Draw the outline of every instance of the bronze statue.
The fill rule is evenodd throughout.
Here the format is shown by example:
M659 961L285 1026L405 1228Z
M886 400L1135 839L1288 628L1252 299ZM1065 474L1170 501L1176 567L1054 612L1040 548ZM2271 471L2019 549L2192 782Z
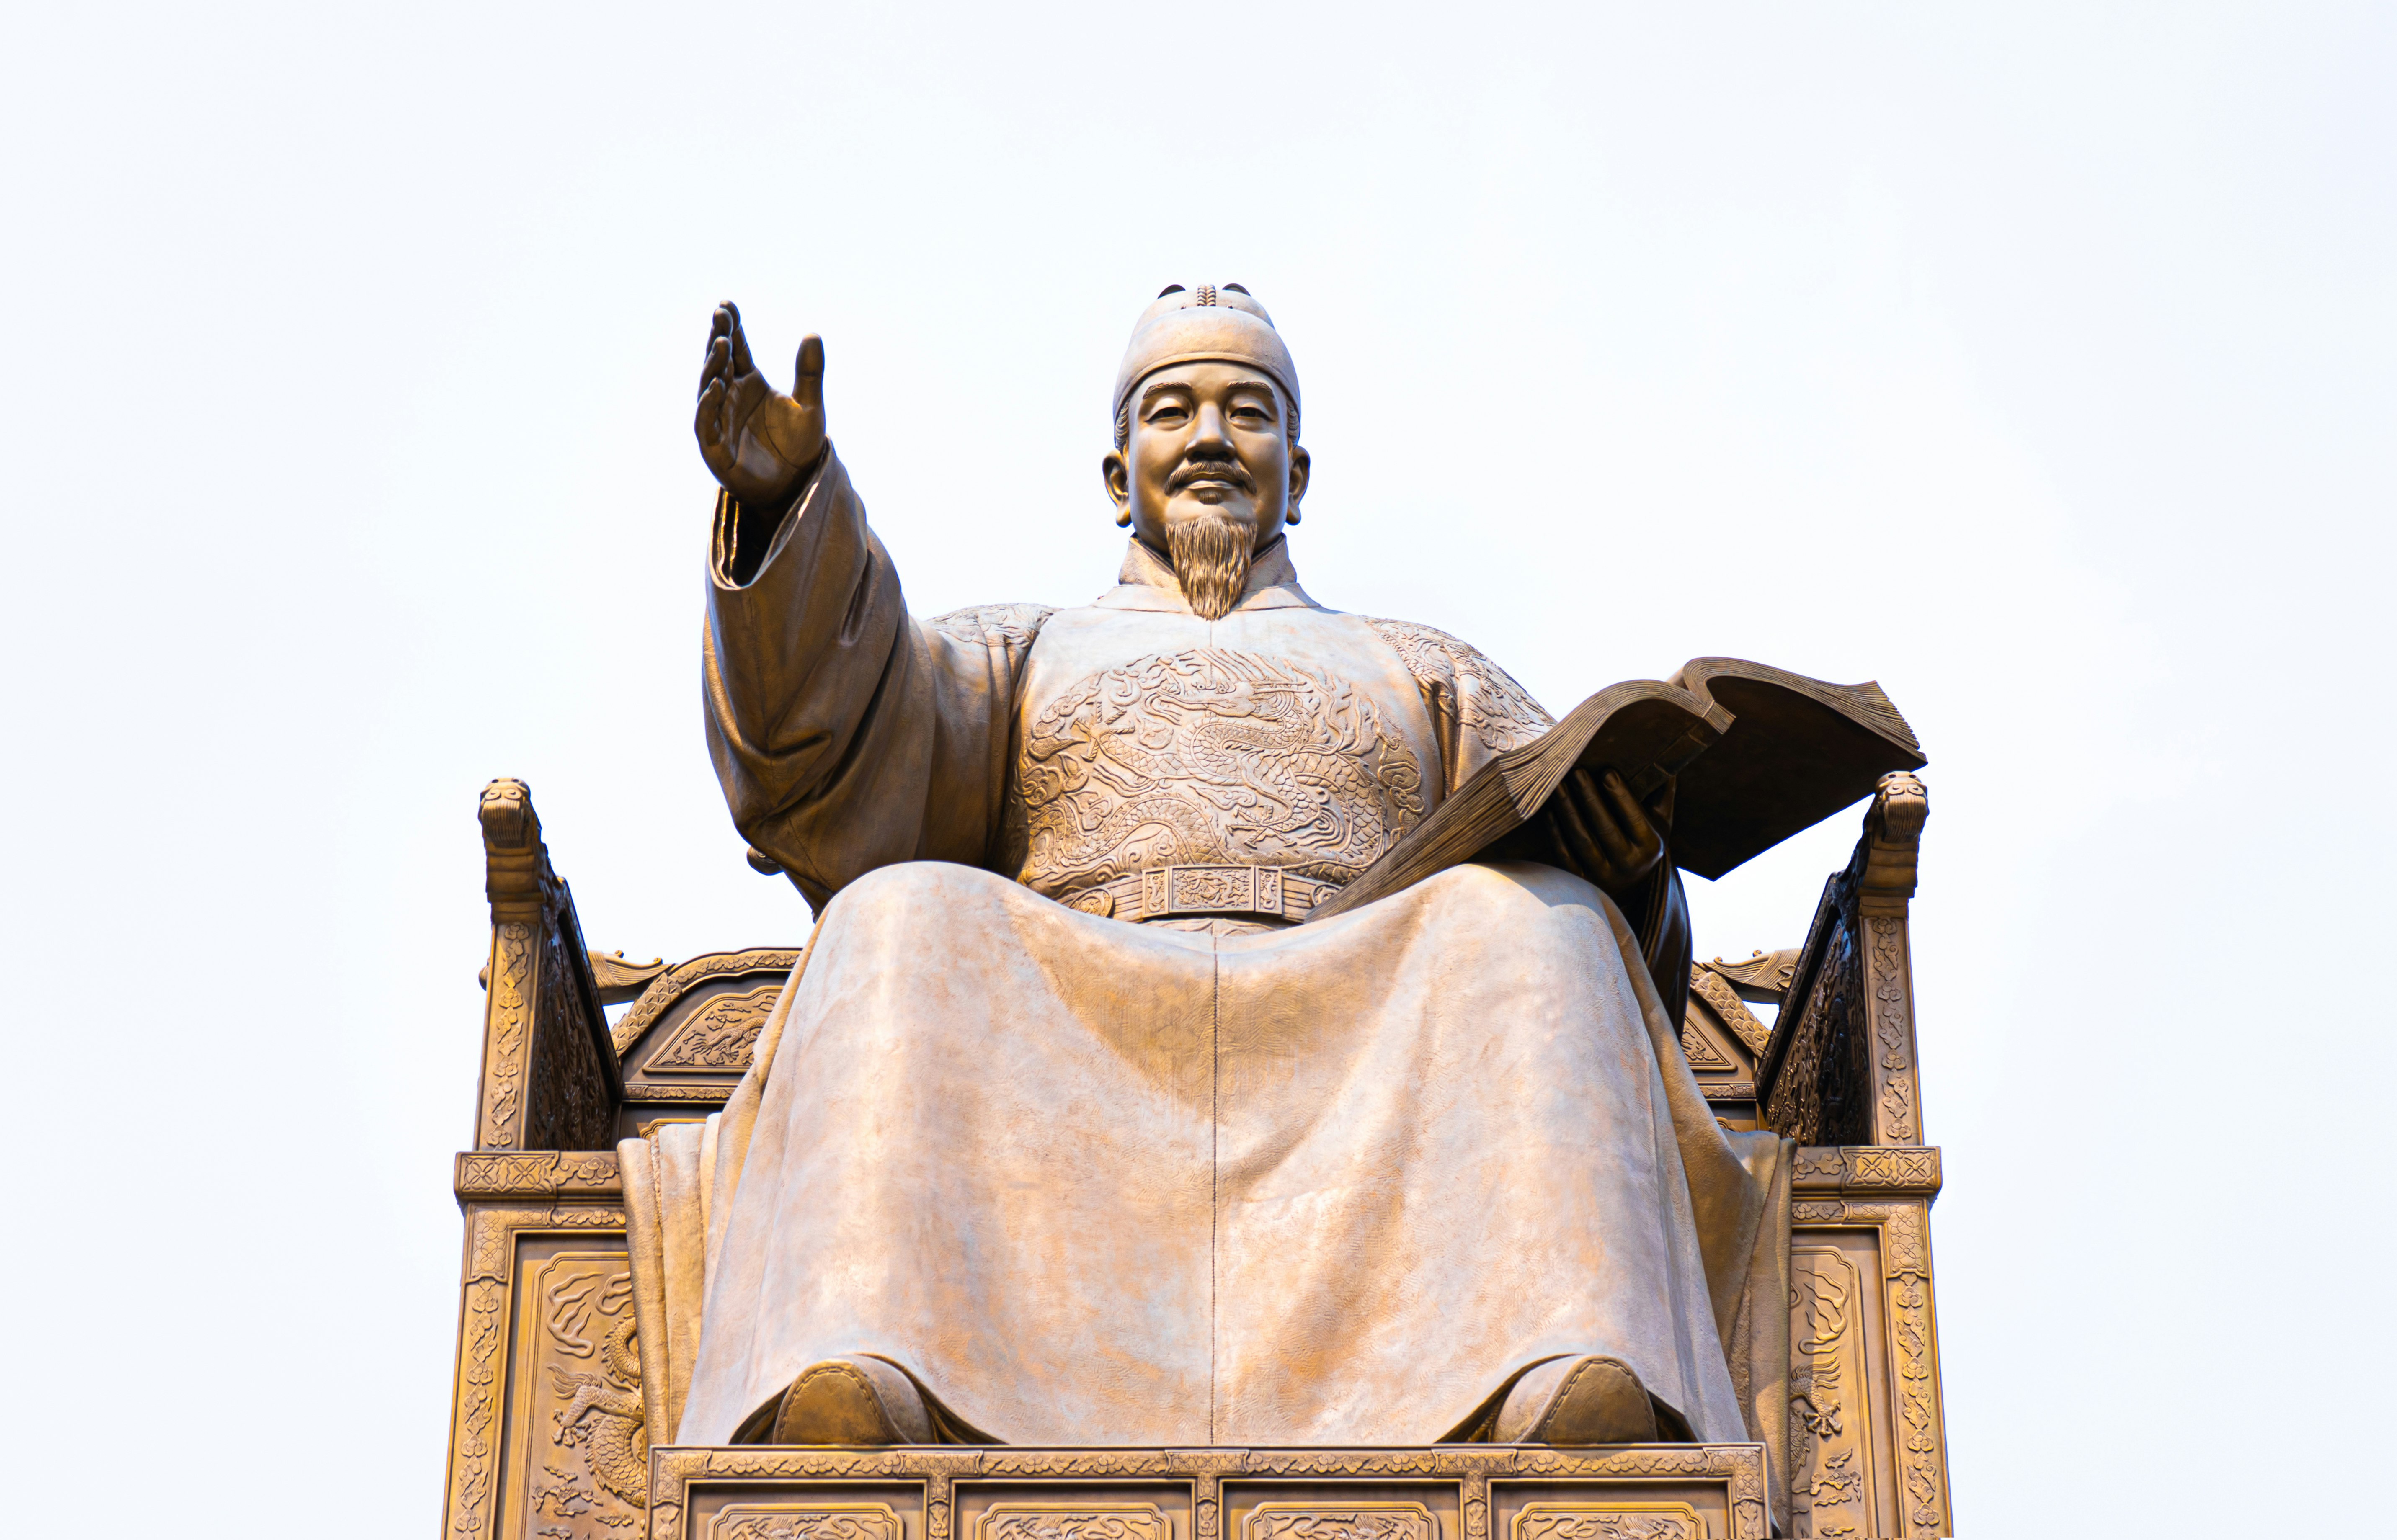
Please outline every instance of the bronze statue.
M718 482L703 660L710 747L738 828L817 908L820 926L721 1118L676 1146L700 1201L632 1220L663 1231L661 1304L683 1347L673 1373L680 1442L1290 1444L1744 1440L1773 1414L1741 1366L1743 1320L1785 1308L1763 1213L1786 1144L1718 1125L1678 1048L1691 967L1686 907L1669 850L1670 785L1641 803L1619 777L1580 775L1546 816L1544 860L1463 865L1336 920L1302 923L1489 759L1547 731L1548 713L1475 648L1426 626L1327 611L1301 588L1289 547L1310 475L1295 364L1263 306L1234 285L1170 288L1141 316L1117 378L1104 481L1130 540L1116 587L1080 609L998 604L918 620L827 436L822 342L807 339L789 396L760 377L730 304L716 312L694 427Z
M1143 318L1143 326L1170 316L1177 332L1188 325L1179 311L1213 307L1261 319L1263 338L1244 337L1239 321L1217 320L1233 330L1190 350L1180 336L1159 342L1178 352L1239 353L1246 361L1198 356L1155 368L1140 379L1136 435L1130 378L1117 380L1115 447L1103 458L1102 472L1119 526L1129 526L1152 555L1165 558L1198 616L1218 620L1239 603L1252 562L1298 523L1312 458L1300 444L1295 369L1263 308L1235 284L1205 302L1175 300L1183 286L1171 286ZM801 343L790 396L772 390L754 365L735 306L728 301L714 316L694 426L703 458L730 497L752 508L786 509L830 449L822 392L825 352L812 334ZM1579 773L1555 805L1548 840L1560 862L1620 900L1660 867L1665 846L1648 815L1616 776ZM737 516L731 525L733 572L752 575L772 533L756 533L744 571Z

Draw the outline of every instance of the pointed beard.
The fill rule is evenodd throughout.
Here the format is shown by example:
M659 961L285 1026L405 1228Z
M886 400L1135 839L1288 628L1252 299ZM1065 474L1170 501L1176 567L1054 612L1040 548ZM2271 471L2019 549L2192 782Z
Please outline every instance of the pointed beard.
M1193 610L1203 618L1213 622L1229 613L1242 597L1253 553L1256 527L1253 518L1235 518L1212 511L1200 517L1174 524L1168 529L1168 545L1174 573Z

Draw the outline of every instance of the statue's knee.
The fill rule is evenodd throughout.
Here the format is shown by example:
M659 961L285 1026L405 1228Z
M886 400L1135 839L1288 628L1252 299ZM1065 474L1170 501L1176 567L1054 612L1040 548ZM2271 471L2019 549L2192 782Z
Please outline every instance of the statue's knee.
M909 861L878 868L853 881L837 895L827 910L828 915L844 909L852 910L894 907L916 911L957 897L961 883L988 876L971 869L940 862Z

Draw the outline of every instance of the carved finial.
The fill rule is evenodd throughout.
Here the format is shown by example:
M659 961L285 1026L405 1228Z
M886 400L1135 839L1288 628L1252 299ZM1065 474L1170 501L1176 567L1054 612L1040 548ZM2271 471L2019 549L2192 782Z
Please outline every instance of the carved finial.
M478 810L486 853L487 893L495 923L535 923L553 896L556 884L528 785L518 779L504 777L491 781L482 792Z
M1860 902L1873 908L1894 905L1887 912L1904 913L1904 905L1916 888L1920 840L1928 815L1927 788L1914 774L1901 771L1883 775L1866 819L1857 891Z
M1741 1000L1778 1004L1791 981L1800 952L1795 949L1783 949L1769 953L1758 949L1748 959L1730 963L1721 957L1698 965L1724 979Z
M1917 843L1927 816L1927 788L1914 774L1898 770L1881 777L1869 822L1879 836L1894 843Z
M627 1002L637 998L651 981L669 970L662 957L645 964L628 961L622 950L607 953L593 949L588 953L600 1002L603 1006Z
M520 851L539 843L540 830L528 784L511 777L492 780L483 790L478 811L487 850Z

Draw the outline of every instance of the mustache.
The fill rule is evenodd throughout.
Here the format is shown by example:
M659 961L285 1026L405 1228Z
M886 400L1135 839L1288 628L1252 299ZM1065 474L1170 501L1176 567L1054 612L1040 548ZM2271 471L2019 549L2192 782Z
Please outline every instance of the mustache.
M1168 484L1169 491L1179 491L1200 480L1225 481L1252 494L1256 489L1254 478L1237 459L1208 459L1188 462L1174 472Z

